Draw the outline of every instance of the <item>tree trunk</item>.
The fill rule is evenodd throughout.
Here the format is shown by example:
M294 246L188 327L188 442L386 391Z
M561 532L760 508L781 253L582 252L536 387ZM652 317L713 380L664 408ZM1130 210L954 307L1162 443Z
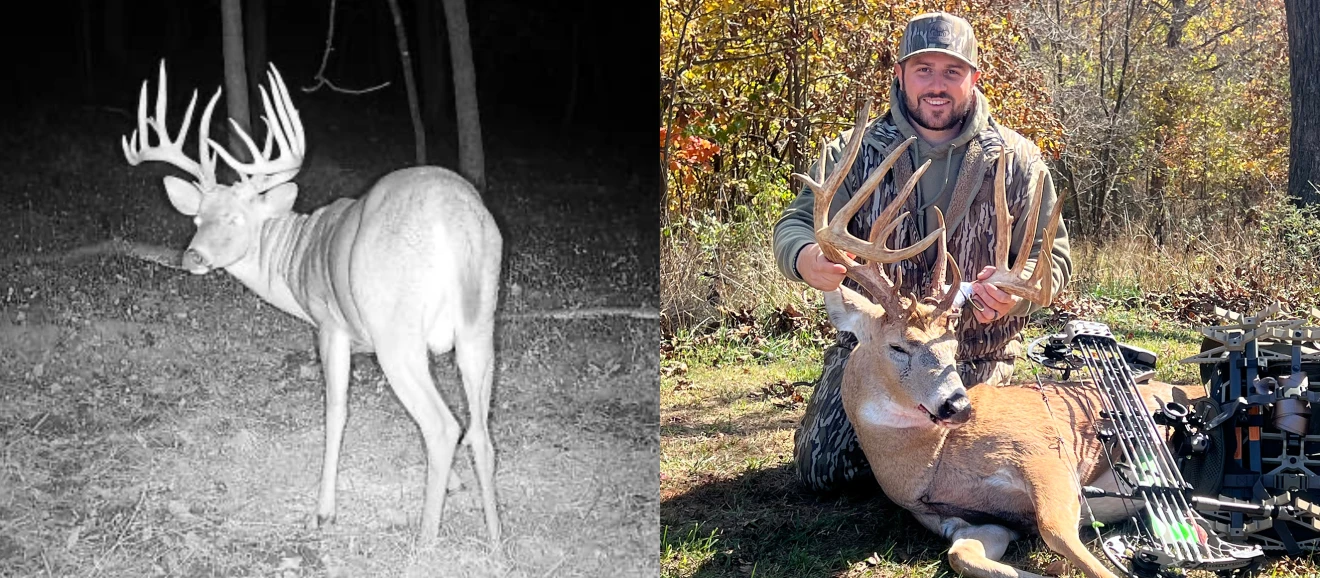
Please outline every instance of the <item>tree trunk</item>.
M424 121L432 136L444 135L446 111L450 109L450 90L447 84L448 75L446 69L448 54L443 20L440 11L435 9L435 4L430 0L418 0L416 17L418 45L417 50L421 59L421 101Z
M479 191L485 191L484 162L477 95L475 68L472 55L465 4L465 0L443 0L446 20L448 27L454 79L457 127L459 139L459 172L474 184Z
M1289 148L1290 165L1288 190L1291 201L1298 207L1306 207L1320 202L1320 149L1320 116L1314 113L1320 109L1320 13L1309 0L1285 0L1291 74L1290 79L1292 115Z
M230 97L225 99L229 117L245 132L251 135L251 126L248 99L249 94L245 69L241 0L221 0L223 48L225 75L225 86ZM251 162L251 158L246 146L235 131L230 130L228 152L242 162Z
M266 16L266 0L247 0L246 8L243 12L246 55L246 70L249 87L254 86L260 86L263 80L263 74L267 69L266 41L267 37ZM258 92L251 92L248 100L252 109L258 109L261 105Z
M417 94L416 86L412 71L411 58L408 47L407 36L402 17L397 0L388 0L393 20L404 77L405 85L414 132L416 156L416 165L426 165L426 147L425 130L421 117Z

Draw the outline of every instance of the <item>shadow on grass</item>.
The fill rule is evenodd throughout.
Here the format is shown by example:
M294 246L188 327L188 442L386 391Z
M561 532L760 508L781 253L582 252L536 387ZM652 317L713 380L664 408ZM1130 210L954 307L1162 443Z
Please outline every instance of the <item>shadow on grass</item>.
M816 496L805 491L798 483L791 463L772 468L752 470L738 476L701 483L661 498L662 568L681 564L675 558L685 554L696 563L676 572L684 575L702 577L799 577L840 575L873 566L876 574L887 576L934 576L952 573L944 560L945 543L919 525L909 514L886 499L874 485L831 496Z

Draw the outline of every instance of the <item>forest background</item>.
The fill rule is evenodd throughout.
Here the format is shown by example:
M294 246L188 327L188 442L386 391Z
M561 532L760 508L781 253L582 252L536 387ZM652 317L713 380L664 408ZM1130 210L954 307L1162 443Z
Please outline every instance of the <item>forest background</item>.
M667 339L741 323L791 328L818 325L817 297L777 273L769 246L773 222L797 191L788 174L808 168L821 143L850 126L859 98L874 98L874 110L886 109L896 48L908 18L929 10L945 10L967 17L977 32L984 72L980 84L998 120L1036 141L1047 154L1074 244L1075 278L1054 309L1081 315L1113 301L1160 309L1179 319L1200 320L1220 305L1241 311L1280 297L1291 311L1306 312L1315 302L1320 229L1313 209L1289 196L1290 67L1287 17L1284 0L875 0L824 2L793 0L661 0L659 126L664 189L661 231L663 331Z

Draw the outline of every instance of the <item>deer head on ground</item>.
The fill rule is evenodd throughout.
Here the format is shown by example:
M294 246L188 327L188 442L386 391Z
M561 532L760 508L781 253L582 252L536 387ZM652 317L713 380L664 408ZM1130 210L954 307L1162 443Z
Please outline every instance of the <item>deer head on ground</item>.
M416 167L395 171L380 179L360 200L340 199L307 215L292 212L298 188L290 181L301 167L305 145L303 126L280 74L271 66L269 93L261 88L267 135L262 149L239 127L233 126L255 160L242 163L208 137L209 121L220 92L212 97L201 118L197 162L182 151L196 101L195 91L177 137L171 138L166 127L166 76L162 61L154 117L147 117L147 86L144 81L138 109L138 130L121 142L129 164L160 160L190 173L194 181L165 176L165 187L173 207L193 219L198 228L182 258L183 267L196 274L222 268L273 305L314 325L327 389L325 450L314 527L335 519L337 466L345 422L351 351L374 352L393 390L418 425L424 439L428 465L420 528L423 539L436 537L458 438L472 448L490 542L498 543L500 533L494 487L494 455L487 426L493 377L493 333L503 238L476 190L459 175L440 167ZM454 350L471 416L467 432L463 431L432 383L427 352L442 353ZM215 172L217 157L239 174L239 181L227 185L217 184ZM149 127L159 141L151 146Z

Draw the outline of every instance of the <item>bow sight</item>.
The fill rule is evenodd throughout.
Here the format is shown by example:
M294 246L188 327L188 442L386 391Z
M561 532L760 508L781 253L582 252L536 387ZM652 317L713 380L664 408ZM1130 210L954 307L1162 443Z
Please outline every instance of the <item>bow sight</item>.
M1151 413L1144 403L1136 384L1153 376L1154 355L1119 343L1103 324L1073 320L1062 334L1044 336L1028 346L1027 357L1046 367L1061 371L1066 381L1074 371L1084 371L1101 393L1102 407L1097 408L1097 437L1105 442L1106 455L1119 483L1118 493L1083 487L1086 498L1108 497L1129 500L1134 516L1130 529L1113 532L1102 540L1103 550L1115 565L1134 578L1175 575L1177 570L1200 569L1230 576L1241 572L1259 560L1264 550L1282 550L1294 555L1320 546L1320 420L1311 420L1311 405L1320 401L1320 387L1310 389L1310 374L1320 375L1320 327L1304 327L1301 319L1267 320L1282 310L1277 302L1252 317L1216 308L1216 314L1227 323L1200 329L1205 338L1201 353L1181 361L1202 364L1201 375L1209 396L1186 405L1168 401Z

